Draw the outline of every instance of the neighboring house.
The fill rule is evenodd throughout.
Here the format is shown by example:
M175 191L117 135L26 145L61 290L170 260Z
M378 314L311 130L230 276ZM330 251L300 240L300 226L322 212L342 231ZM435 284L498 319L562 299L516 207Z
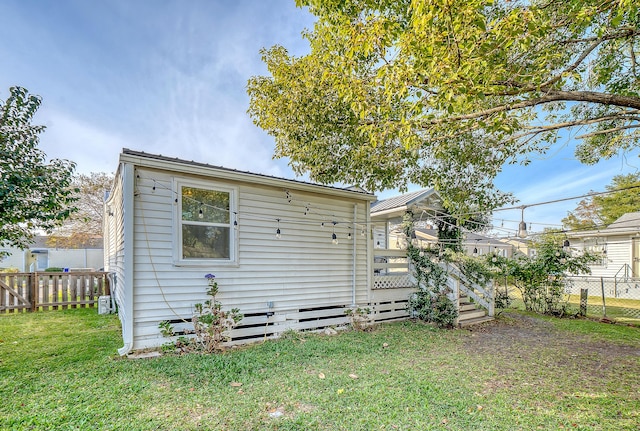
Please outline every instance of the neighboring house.
M207 282L205 274L215 274L220 290L217 298L225 310L236 306L245 316L239 327L231 332L234 339L262 338L289 329L314 329L345 322L344 307L371 303L372 248L369 213L370 202L376 198L367 193L250 173L125 149L121 154L111 193L105 203L105 269L115 275L112 288L122 326L124 346L119 350L120 354L165 343L158 327L158 322L166 320L188 327L196 303L206 301Z
M434 189L424 189L375 202L371 207L371 221L373 225L374 251L374 273L372 289L393 289L407 297L415 291L415 282L411 265L406 256L407 241L411 241L416 246L425 248L436 245L438 240L437 230L430 225L440 216L444 215L441 198ZM448 265L448 277L447 284L450 290L449 296L458 310L457 324L463 326L483 322L491 319L494 314L494 303L492 290L469 281L454 265ZM407 213L412 214L416 237L408 238L402 230L401 223ZM502 249L511 249L510 245L499 243ZM492 245L485 243L488 251ZM475 240L471 246L472 254Z
M464 234L463 244L463 248L466 254L472 256L482 256L488 254L495 254L504 257L512 258L517 253L527 254L528 252L524 241L511 239L494 238L472 232L468 232Z
M536 251L531 245L531 241L526 239L521 239L516 237L502 238L501 241L511 246L511 252L510 257L520 254L531 257L535 256Z
M376 248L381 248L385 249L394 248L402 248L401 241L406 239L398 227L402 222L403 217L408 211L412 213L417 228L422 221L426 222L442 211L441 198L433 188L429 188L374 202L371 206L371 218L374 228L374 243Z
M11 268L18 269L19 272L30 272L43 271L48 268L54 267L59 268L67 268L70 270L96 270L102 267L104 258L102 247L102 239L85 244L83 248L62 248L56 247L51 238L46 236L36 236L32 245L27 250L21 250L17 248L0 248L0 251L5 251L9 253L8 257L0 258L0 268L6 269Z
M625 214L605 228L597 230L582 231L566 233L572 249L578 251L585 250L599 254L601 258L597 263L591 265L592 277L607 277L640 278L640 212L634 212Z
M383 200L373 203L371 207L371 219L374 226L374 240L375 248L382 249L406 249L408 239L401 229L400 225L405 212L410 211L413 215L415 226L415 238L411 239L416 246L425 248L436 245L438 241L438 231L430 225L439 215L443 215L440 195L433 189L424 189ZM511 257L518 248L514 243L466 231L461 241L464 252L469 255L482 255L490 253L496 253L502 256ZM521 240L517 245L521 247L524 243Z

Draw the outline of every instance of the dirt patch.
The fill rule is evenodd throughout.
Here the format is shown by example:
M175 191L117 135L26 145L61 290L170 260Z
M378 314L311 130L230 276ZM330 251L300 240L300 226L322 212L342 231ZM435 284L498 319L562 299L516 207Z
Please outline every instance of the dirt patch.
M640 342L636 347L613 342L593 341L588 335L576 334L569 334L559 331L550 322L537 318L513 313L503 315L499 319L467 329L468 333L468 339L465 344L467 350L471 353L512 353L517 352L518 356L529 355L539 348L572 352L569 354L575 356L588 354L605 356L611 359L633 356L640 357Z
M627 398L640 399L640 341L634 345L594 340L587 334L572 333L556 329L550 322L537 318L514 313L505 315L494 321L467 329L462 350L480 364L486 372L486 377L482 379L480 393L536 391L554 395L563 398L575 393L601 393L603 387L609 388L608 396L620 391Z

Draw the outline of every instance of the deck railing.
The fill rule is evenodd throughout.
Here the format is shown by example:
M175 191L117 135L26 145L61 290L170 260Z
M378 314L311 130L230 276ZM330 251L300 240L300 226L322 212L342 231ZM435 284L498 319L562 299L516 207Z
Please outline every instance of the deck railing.
M109 280L105 272L36 272L32 273L0 273L0 313L6 313L88 307L96 306L99 297L110 293Z
M374 249L373 280L373 289L393 289L414 287L409 261L406 250L390 249Z

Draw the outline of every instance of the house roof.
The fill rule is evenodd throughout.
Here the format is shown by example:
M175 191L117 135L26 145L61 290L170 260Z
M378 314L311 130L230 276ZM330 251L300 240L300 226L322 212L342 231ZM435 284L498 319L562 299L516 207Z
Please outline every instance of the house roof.
M374 202L371 206L371 216L376 217L385 216L385 218L390 218L402 216L404 212L411 209L432 208L437 208L441 206L438 203L440 198L437 192L432 188L427 188L386 199Z
M323 190L327 193L345 195L371 201L376 199L375 195L356 188L343 188L296 180L228 168L204 163L137 151L124 148L120 157L121 162L129 162L138 166L142 166L205 175L234 180L253 182L259 181L264 184L313 191Z
M615 221L609 225L606 229L609 230L614 230L629 229L636 230L640 229L640 212L631 212L623 215Z
M587 231L570 232L568 235L572 237L585 238L583 237L608 236L624 234L640 234L640 211L638 212L631 212L623 215L605 228L597 230L592 229Z
M497 246L502 247L509 246L509 244L502 240L497 238L493 238L471 232L467 232L465 235L465 242L469 245L475 245L474 242L481 246L484 245Z

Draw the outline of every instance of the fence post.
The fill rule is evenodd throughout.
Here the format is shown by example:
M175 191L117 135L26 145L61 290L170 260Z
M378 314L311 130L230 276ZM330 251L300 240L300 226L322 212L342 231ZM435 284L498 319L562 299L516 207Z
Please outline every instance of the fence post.
M38 284L38 276L36 272L28 274L30 295L31 312L37 311Z
M605 292L604 281L603 277L600 277L601 285L602 301L603 313L603 317L606 317L606 311Z
M581 288L580 299L580 315L582 316L586 316L587 310L588 293L588 289Z

